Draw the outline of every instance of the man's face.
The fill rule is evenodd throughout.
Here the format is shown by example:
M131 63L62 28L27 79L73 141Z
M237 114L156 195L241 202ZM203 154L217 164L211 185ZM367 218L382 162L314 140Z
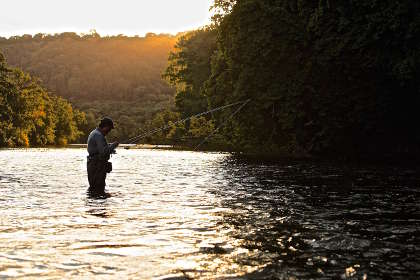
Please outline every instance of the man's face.
M106 135L113 129L109 126L104 126L102 130L104 135Z

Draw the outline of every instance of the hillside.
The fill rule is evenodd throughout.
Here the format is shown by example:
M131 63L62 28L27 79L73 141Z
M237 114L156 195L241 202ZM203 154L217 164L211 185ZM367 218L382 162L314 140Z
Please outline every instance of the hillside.
M8 39L0 37L0 49L10 66L20 68L34 76L39 77L46 88L53 93L67 99L77 107L87 113L88 125L86 130L95 125L97 119L104 115L112 116L119 126L113 134L114 138L124 139L137 131L157 112L168 106L172 102L173 90L162 80L161 75L166 66L169 53L177 41L177 36L148 34L144 37L127 37L123 36L101 37L95 32L85 35L79 35L75 33L65 33L53 35L44 34L17 36ZM79 141L84 141L86 135L81 137Z

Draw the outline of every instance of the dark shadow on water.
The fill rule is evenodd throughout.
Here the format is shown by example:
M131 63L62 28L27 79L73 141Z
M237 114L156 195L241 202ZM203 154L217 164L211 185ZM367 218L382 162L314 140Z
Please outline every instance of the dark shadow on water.
M91 199L98 199L98 200L102 199L106 199L111 197L111 194L107 192L98 192L92 191L88 189L86 193L88 198Z
M405 167L389 165L351 165L331 163L301 162L264 163L248 162L231 158L222 164L218 174L222 174L227 184L212 189L211 193L220 198L222 207L231 209L218 213L223 217L219 226L223 229L230 229L230 235L239 241L240 246L254 253L234 261L241 265L266 265L261 269L238 279L287 279L292 276L301 279L337 279L346 278L362 279L366 273L367 278L384 279L413 279L413 275L419 275L420 243L420 176L413 167Z
M112 216L112 214L110 210L109 209L109 203L107 199L111 197L111 194L107 193L94 193L87 191L86 207L87 207L86 213L93 216L104 218L108 218Z

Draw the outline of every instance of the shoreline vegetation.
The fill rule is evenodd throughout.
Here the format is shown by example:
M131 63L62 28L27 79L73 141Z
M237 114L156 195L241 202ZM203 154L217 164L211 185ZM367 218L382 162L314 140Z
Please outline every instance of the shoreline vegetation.
M156 113L171 107L174 91L160 76L167 63L168 56L180 35L159 34L149 33L142 37L128 37L123 35L102 37L93 29L89 34L78 34L71 32L56 34L43 34L16 36L8 38L0 38L0 53L3 53L10 68L19 68L34 77L39 78L39 84L50 93L62 97L72 104L74 108L84 113L86 120L77 127L82 133L70 143L84 143L89 133L103 116L110 116L118 124L111 136L117 139L127 139L134 134L138 134L139 128L145 128Z
M37 79L19 69L8 67L3 56L0 52L0 147L21 147L55 145L64 145L76 140L83 133L77 128L85 123L85 114L77 109L74 109L70 103L61 97L51 94L45 90Z
M37 140L33 126L19 128L20 122L3 114L1 120L9 120L15 129L13 145L84 143L88 134L101 116L108 115L116 120L117 128L110 136L110 141L125 139L165 126L169 129L144 138L141 143L157 143L190 149L209 135L213 135L201 150L217 150L258 156L312 158L393 158L404 160L420 155L420 131L417 127L420 116L420 32L420 2L408 1L356 1L331 4L327 1L301 3L287 1L253 0L247 1L215 0L213 23L198 30L175 35L149 34L145 38L121 36L101 37L95 32L83 35L73 33L28 35L0 39L0 48L14 67L18 67L42 79L37 85L65 98L73 110L73 116L68 116L71 129L64 130L61 138L50 133L49 140ZM194 118L184 123L176 123L181 119L224 105L249 99L250 103L233 118L229 118L236 108ZM16 110L36 123L45 116L34 113L28 117L25 113L28 107L18 105ZM1 106L10 107L4 97L7 90L7 82L2 88ZM7 146L9 137L2 128L3 139L0 146Z
M416 128L420 113L420 21L416 14L420 9L420 4L409 1L396 2L386 1L356 1L331 4L327 0L314 3L293 3L289 1L268 1L263 0L239 1L220 0L215 2L216 13L212 26L186 34L180 38L169 58L169 65L163 75L176 90L175 101L176 111L183 117L238 100L252 100L248 106L217 133L213 143L248 154L278 157L355 158L414 158L420 154L420 131ZM201 136L204 127L210 132L224 122L234 109L173 128L167 132L166 137Z

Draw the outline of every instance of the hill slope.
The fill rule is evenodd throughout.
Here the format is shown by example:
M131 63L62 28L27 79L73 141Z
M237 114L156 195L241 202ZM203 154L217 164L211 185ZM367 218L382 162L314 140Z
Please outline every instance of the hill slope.
M106 115L115 118L118 125L113 137L122 139L136 133L154 113L161 110L170 104L173 96L173 91L161 78L161 74L165 68L168 56L177 40L177 36L149 34L144 37L127 37L123 36L101 37L96 33L80 36L74 33L64 33L53 35L38 34L34 36L27 35L0 39L0 52L4 53L9 65L20 68L29 73L40 78L44 86L50 91L69 100L78 108L86 112L89 123L85 135L101 116ZM84 141L85 136L78 141Z

